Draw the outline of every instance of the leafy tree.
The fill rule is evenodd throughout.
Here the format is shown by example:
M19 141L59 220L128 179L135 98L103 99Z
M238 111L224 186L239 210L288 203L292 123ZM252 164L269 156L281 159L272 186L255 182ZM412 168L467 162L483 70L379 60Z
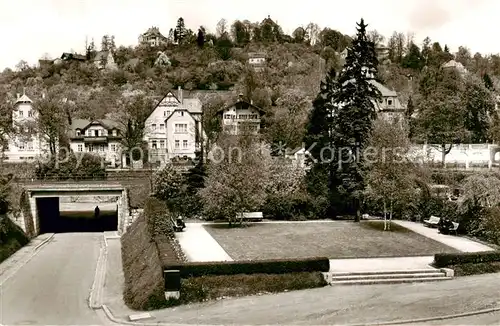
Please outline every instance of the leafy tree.
M403 57L401 65L405 68L409 68L411 69L418 70L422 69L424 65L424 61L421 55L420 50L416 44L412 43L411 44L407 54Z
M293 149L301 146L303 140L305 128L307 123L310 102L305 93L299 90L292 89L284 92L277 100L273 116L267 120L270 125L266 131L269 135L273 144L280 144L279 147L286 146Z
M52 91L41 99L34 102L34 107L37 111L38 115L36 121L36 129L48 142L50 153L52 155L56 154L58 148L61 140L65 138L65 132L68 126L68 119L64 99L62 99Z
M1 175L0 173L0 215L4 215L8 213L10 210L10 204L9 197L11 190L11 181L14 175L10 174L6 175L2 173Z
M205 188L201 189L199 193L202 199L205 216L214 219L227 219L230 225L238 221L237 215L244 212L260 210L266 199L265 185L269 179L269 169L266 162L269 162L269 153L262 149L253 135L241 135L234 137L227 134L219 140L218 146L221 150L213 150L207 168L208 176L205 183ZM243 220L239 219L240 225Z
M295 43L303 43L305 40L306 36L306 32L304 28L302 27L297 27L292 34L293 40L294 38Z
M203 203L201 198L199 194L200 190L204 188L205 184L205 179L207 176L207 170L206 166L203 161L203 157L201 157L199 161L193 168L189 169L187 173L183 177L183 181L186 185L184 193L183 210L185 216L190 217L194 217L199 216L203 209Z
M494 87L493 83L490 76L486 73L482 74L483 82L485 86L488 90L493 91L495 90Z
M12 112L12 106L8 99L7 94L1 91L0 96L0 149L1 147L0 156L0 160L8 140L7 139L9 134L13 133Z
M384 215L384 230L390 230L392 220L394 211L397 206L404 206L410 199L416 195L414 185L414 176L412 172L412 166L408 159L408 153L410 149L409 130L403 121L378 119L374 123L370 138L369 144L370 152L365 152L368 167L366 192L369 198L382 202ZM387 223L387 216L389 213L389 223Z
M201 27L198 29L197 39L197 43L198 47L203 48L203 47L205 43L205 34L206 34L205 30L203 26L199 26Z
M217 37L219 38L226 37L228 36L227 25L227 20L223 18L217 24L216 29Z
M470 133L470 140L474 143L482 143L489 140L488 133L490 126L490 117L495 113L495 104L492 93L486 87L480 79L475 76L468 76L465 80L465 88L463 94L463 101L466 114L465 119L465 127Z
M221 60L230 60L232 56L232 49L233 45L231 41L227 35L225 33L225 35L219 38L216 42L216 50Z
M183 202L185 198L183 195L185 184L183 184L183 176L174 169L171 165L167 165L167 166L155 174L153 184L153 195L157 198L165 202L171 212L177 215L182 213Z
M348 51L346 62L339 76L338 81L340 88L334 104L339 108L335 118L335 141L337 148L342 148L343 157L338 158L343 162L349 162L340 167L343 183L343 190L353 195L353 204L356 211L356 221L360 220L360 207L362 199L362 195L365 185L363 174L364 165L363 154L372 126L372 122L376 117L376 112L374 102L381 100L381 93L371 81L378 80L378 62L373 42L369 41L366 35L366 25L362 18L357 29L357 35Z
M236 45L242 47L240 46L244 46L250 42L251 38L250 32L245 24L239 20L236 20L233 24L231 28L231 33Z
M437 146L442 155L441 161L443 166L445 166L445 157L450 152L453 145L459 143L467 137L467 133L464 123L466 113L461 96L463 89L458 72L439 69L428 69L420 81L418 98L416 104L418 115L415 121L416 127L416 131L421 138L426 141Z
M220 134L222 130L222 122L219 116L218 111L226 105L225 101L221 96L217 96L204 101L203 105L202 126L207 138L206 139L206 145L205 149L208 151L211 146L216 143Z
M122 98L122 109L114 114L114 120L119 121L122 125L122 150L126 153L130 153L127 157L129 160L131 154L134 160L138 160L141 153L135 149L141 148L144 151L143 140L146 129L145 123L152 110L153 104L151 99L147 94L139 93L134 95Z
M341 33L335 30L333 30L329 28L324 28L321 32L319 36L321 40L322 45L325 47L330 47L336 51L339 52L344 50L347 45L347 41L344 35Z

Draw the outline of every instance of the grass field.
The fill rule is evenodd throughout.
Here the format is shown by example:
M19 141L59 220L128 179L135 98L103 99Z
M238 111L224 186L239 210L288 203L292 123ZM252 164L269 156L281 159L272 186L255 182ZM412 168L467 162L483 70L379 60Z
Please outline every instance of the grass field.
M436 253L448 252L453 253L457 250L393 224L391 232L383 231L383 221L363 221L359 223L348 221L339 221L337 222L313 223L301 223L251 224L246 227L238 228L229 228L227 223L205 225L206 229L234 260L246 260L292 258L323 256L330 258L360 258L414 256L432 255Z

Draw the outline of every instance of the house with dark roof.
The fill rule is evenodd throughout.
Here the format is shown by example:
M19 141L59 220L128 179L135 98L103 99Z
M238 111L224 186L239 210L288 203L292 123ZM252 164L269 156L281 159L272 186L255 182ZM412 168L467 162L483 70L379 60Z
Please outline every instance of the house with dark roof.
M401 118L404 116L406 109L401 103L399 99L396 91L390 89L378 82L373 80L369 80L371 84L377 87L377 89L381 92L382 98L381 100L374 103L378 116L379 117L387 119L393 119L397 117Z
M161 166L171 161L176 158L195 158L197 153L201 148L201 143L204 138L201 122L202 108L202 104L199 98L183 96L183 90L179 87L177 92L169 91L156 105L147 119L144 140L148 144L150 156L150 162L155 162Z
M68 133L68 137L70 141L70 147L73 152L77 153L86 152L101 156L108 164L115 167L120 166L121 160L122 127L117 121L106 119L96 120L76 119L72 119Z
M61 60L66 61L76 61L83 62L87 61L87 57L88 56L75 53L66 53L66 52L61 55Z
M219 110L218 113L220 114L222 123L222 129L229 134L236 135L242 132L247 131L258 133L261 126L261 118L266 112L262 109L254 105L252 101L248 101L244 99L243 94L240 94L238 100L233 104Z

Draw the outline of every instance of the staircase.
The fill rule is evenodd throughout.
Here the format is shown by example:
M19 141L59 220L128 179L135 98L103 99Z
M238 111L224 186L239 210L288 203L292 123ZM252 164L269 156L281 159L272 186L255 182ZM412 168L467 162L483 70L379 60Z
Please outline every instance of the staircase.
M325 278L330 285L358 285L381 284L410 283L440 281L453 279L453 270L427 269L414 270L375 271L371 272L367 271L363 272L334 272L324 273Z

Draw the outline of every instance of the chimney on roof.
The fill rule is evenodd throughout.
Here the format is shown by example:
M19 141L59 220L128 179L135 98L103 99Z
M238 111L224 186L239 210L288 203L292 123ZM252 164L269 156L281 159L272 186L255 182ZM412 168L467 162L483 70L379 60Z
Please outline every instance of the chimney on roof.
M183 97L182 90L181 86L178 86L178 98L181 104L183 104Z
M238 102L243 101L243 98L244 96L241 92L238 96Z
M19 99L21 95L19 94L21 93L17 93L16 95L18 100Z

